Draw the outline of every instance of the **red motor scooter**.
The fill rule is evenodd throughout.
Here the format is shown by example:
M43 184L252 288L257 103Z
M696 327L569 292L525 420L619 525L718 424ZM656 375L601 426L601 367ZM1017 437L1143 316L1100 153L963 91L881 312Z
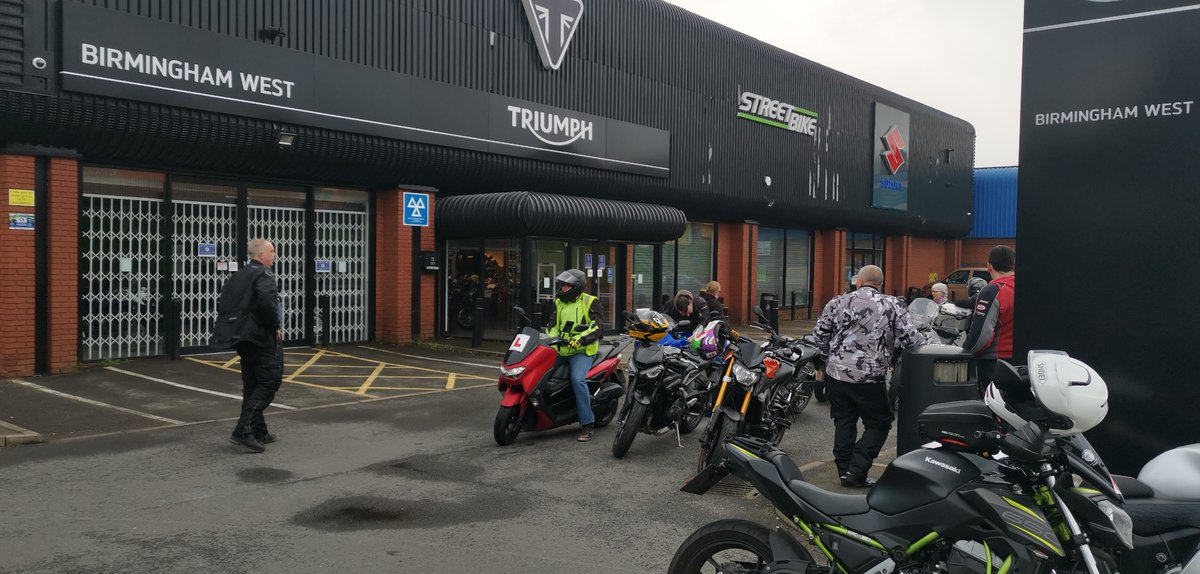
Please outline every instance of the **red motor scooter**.
M560 427L579 421L574 393L569 378L569 367L565 364L555 367L558 354L554 347L567 343L562 338L549 336L529 326L530 322L521 307L513 307L525 326L514 339L503 360L498 384L502 397L494 426L494 436L497 443L503 445L511 444L522 430L539 431ZM610 424L617 412L619 397L624 394L624 374L617 368L620 360L620 347L602 341L592 365L587 374L587 380L596 427Z

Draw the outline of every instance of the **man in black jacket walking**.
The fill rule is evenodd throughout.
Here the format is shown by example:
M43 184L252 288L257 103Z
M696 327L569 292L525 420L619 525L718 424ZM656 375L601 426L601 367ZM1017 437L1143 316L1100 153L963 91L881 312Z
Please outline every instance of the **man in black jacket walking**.
M231 442L255 452L265 452L265 445L275 441L276 437L268 432L263 412L269 406L281 384L283 371L282 330L282 308L276 277L271 268L276 258L276 249L270 241L256 238L250 242L248 248L249 262L235 273L224 285L218 304L219 315L210 344L214 348L235 348L240 358L243 387L243 399L240 417L230 438Z

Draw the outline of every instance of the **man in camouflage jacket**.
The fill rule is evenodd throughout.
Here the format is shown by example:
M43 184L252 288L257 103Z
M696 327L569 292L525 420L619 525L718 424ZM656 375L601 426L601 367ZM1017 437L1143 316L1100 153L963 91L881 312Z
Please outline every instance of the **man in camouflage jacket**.
M826 305L812 333L826 362L825 375L831 416L835 424L833 453L842 484L849 487L868 487L874 483L866 474L886 440L893 420L887 397L886 378L899 347L905 348L919 344L923 340L909 319L907 309L902 301L878 292L883 282L883 271L874 264L862 267L856 278L856 290L835 298ZM859 439L857 424L861 417L865 431Z

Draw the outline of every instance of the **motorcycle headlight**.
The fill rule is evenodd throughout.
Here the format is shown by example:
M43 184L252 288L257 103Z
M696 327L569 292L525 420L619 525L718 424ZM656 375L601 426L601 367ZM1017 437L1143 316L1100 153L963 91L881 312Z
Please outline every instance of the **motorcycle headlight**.
M520 376L526 369L526 366L519 366L515 367L501 367L501 374L506 377L513 378Z
M1122 543L1130 549L1134 549L1132 529L1133 523L1131 517L1122 509L1108 500L1103 500L1097 503L1099 508L1109 519Z
M739 364L735 363L733 367L733 375L739 384L745 387L751 387L757 382L761 375L757 372L746 368Z
M648 379L654 379L660 377L664 371L664 365L660 364L646 368L639 373L639 378Z

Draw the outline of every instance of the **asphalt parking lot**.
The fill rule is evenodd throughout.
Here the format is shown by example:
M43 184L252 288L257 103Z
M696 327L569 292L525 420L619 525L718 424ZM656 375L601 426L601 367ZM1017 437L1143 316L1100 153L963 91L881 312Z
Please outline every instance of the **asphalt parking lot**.
M497 360L421 348L389 348L366 345L334 348L323 354L299 348L287 356L289 379L277 396L281 407L267 411L272 431L281 437L262 454L250 454L226 442L239 403L230 398L145 378L149 377L227 395L241 391L229 357L216 355L180 361L148 360L94 368L82 373L27 382L111 406L99 406L9 382L0 382L5 414L14 389L45 401L40 423L23 410L24 422L49 433L44 444L0 448L5 503L0 506L0 571L28 573L183 572L565 572L662 572L686 535L712 520L739 516L778 525L771 508L750 490L732 483L720 493L697 497L677 490L691 476L698 450L695 436L684 436L680 448L673 435L639 435L625 459L611 457L612 427L600 429L592 443L576 443L577 426L538 433L522 433L514 444L500 448L491 437L498 396L494 389ZM782 442L812 483L840 491L828 456L833 432L826 405L812 404Z
M10 425L32 431L48 441L99 434L221 420L236 416L242 395L238 361L236 353L189 356L177 361L159 358L90 365L79 372L56 376L0 381L0 417ZM297 348L285 350L285 378L278 397L267 413L345 404L391 397L469 389L481 386L495 386L496 361L421 349L414 355L411 349L349 345L332 348Z

